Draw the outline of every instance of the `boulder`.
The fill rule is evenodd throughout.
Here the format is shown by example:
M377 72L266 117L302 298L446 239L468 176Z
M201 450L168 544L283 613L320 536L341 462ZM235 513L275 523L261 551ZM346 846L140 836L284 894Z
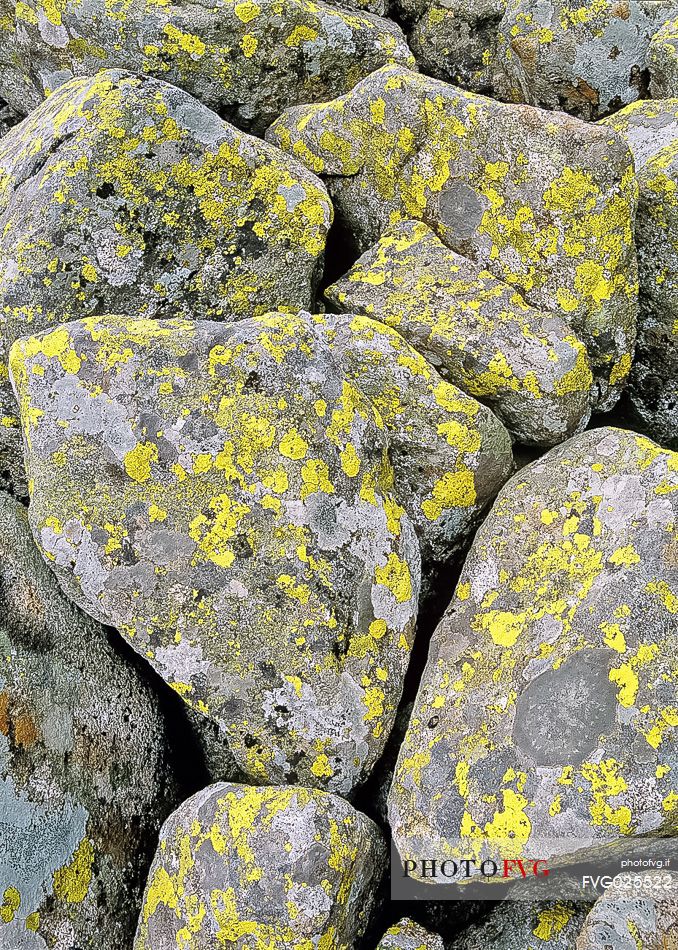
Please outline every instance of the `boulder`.
M494 65L495 93L501 98L570 112L590 121L615 111L639 98L646 98L649 78L646 64L652 37L666 19L678 13L678 3L673 0L605 0L583 5L576 0L549 0L539 3L528 0L508 0L499 31L499 41Z
M106 70L93 79L77 79L65 85L0 141L0 297L3 306L0 324L0 469L9 469L8 481L21 485L19 436L16 410L6 378L6 354L15 338L78 317L111 312L129 313L145 317L180 316L215 319L236 318L281 307L311 307L332 212L324 186L299 163L225 123L184 92L159 81Z
M635 103L604 121L626 139L634 155L640 190L636 231L640 284L640 298L637 347L628 390L636 419L642 429L662 444L678 449L678 196L678 98Z
M561 314L587 347L598 385L598 407L602 410L613 406L630 371L637 307L637 269L633 233L637 190L631 154L623 140L612 131L562 114L495 102L399 67L385 67L358 84L348 95L323 105L297 107L282 115L266 134L270 141L301 159L327 182L341 225L354 236L360 253L376 243L385 229L406 219L424 220L450 249L483 265L497 278L509 284L534 307Z
M26 510L7 494L0 494L0 855L0 944L8 950L88 950L104 946L109 950L127 950L131 946L144 884L160 825L179 800L165 720L159 710L157 700L132 663L119 652L112 636L67 601L32 541Z
M347 91L360 79L387 63L410 65L415 63L401 30L394 22L360 11L381 8L381 0L350 0L353 11L310 0L240 0L218 0L211 6L177 0L134 0L121 8L88 0L60 0L58 7L39 0L4 0L5 16L0 35L0 95L24 114L74 76L92 76L102 69L119 68L163 80L186 91L214 111L241 128L261 134L285 108L301 103L326 100Z
M254 787L224 783L210 786L184 802L164 824L148 881L133 950L174 950L188 939L193 950L212 950L217 946L274 948L280 950L320 947L352 950L365 931L387 860L387 849L377 826L337 795L297 786Z
M344 277L328 288L325 296L338 309L373 316L396 329L451 383L490 406L518 442L551 447L587 425L594 396L593 379L585 347L560 316L529 307L515 289L492 276L486 268L450 251L426 224L408 220L388 229L375 246L367 251Z
M406 24L409 44L418 64L428 74L479 93L492 94L494 77L493 72L499 36L499 27L507 7L507 0L396 0L396 10Z
M411 648L420 580L418 543L411 522L392 496L393 479L382 423L368 399L349 383L305 315L274 314L232 323L90 318L15 343L11 355L11 374L21 408L31 500L30 519L39 546L70 597L92 615L115 626L189 704L218 724L243 772L260 783L297 782L347 793L368 774L383 747L395 716Z
M678 585L676 522L678 515L678 455L632 432L608 428L588 432L562 444L509 480L475 538L450 607L436 630L389 796L389 817L396 845L403 861L427 855L548 861L551 868L629 848L636 837L675 833L678 797L677 691Z
M678 96L678 15L672 19L667 20L652 37L648 53L648 65L651 79L649 88L650 94L653 98L660 99Z
M404 918L396 924L389 928L377 946L376 950L444 950L443 939L438 935L432 934L423 927L408 918Z
M507 899L503 901L494 908L485 919L470 926L457 937L453 945L454 950L521 950L573 950L577 936L586 917L589 905L579 902L559 900L547 901L531 901Z
M610 947L614 950L641 947L645 950L664 950L671 947L678 932L678 873L667 868L659 870L646 869L619 874L591 910L576 942L576 950L605 950Z
M510 475L513 463L510 437L496 417L487 409L441 378L432 366L403 339L398 332L368 317L355 315L341 316L317 316L317 325L349 380L370 398L383 422L394 472L394 492L410 518L418 534L424 566L447 562L477 526L482 514Z

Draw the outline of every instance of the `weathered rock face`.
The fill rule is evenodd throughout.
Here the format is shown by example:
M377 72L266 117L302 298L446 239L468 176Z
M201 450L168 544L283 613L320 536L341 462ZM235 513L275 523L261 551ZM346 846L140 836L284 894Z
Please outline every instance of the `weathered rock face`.
M486 950L490 947L500 950L572 950L590 905L577 902L562 901L534 902L506 900L493 909L487 918L480 923L472 925L455 939L454 950Z
M370 771L390 731L409 658L419 589L419 550L412 524L391 495L393 477L379 420L368 398L349 384L305 317L274 314L227 325L206 321L143 321L108 318L83 320L14 344L10 368L21 408L31 494L30 521L39 546L71 598L96 617L115 625L184 699L225 729L236 762L259 782L298 781L347 792Z
M517 290L535 307L563 314L586 345L600 384L599 408L612 407L631 366L629 348L634 337L637 303L637 268L632 229L637 192L630 151L614 131L585 123L568 116L494 102L398 67L386 67L359 83L349 95L321 106L299 107L284 114L267 133L268 139L304 161L327 182L339 216L363 251L376 242L387 227L408 218L426 221L448 247L476 261Z
M429 932L425 928L408 918L404 918L385 933L376 950L445 950L442 938Z
M418 63L426 73L477 92L492 93L494 79L493 72L502 18L506 10L507 0L396 0L396 10L408 26L409 43Z
M629 836L675 830L677 793L676 667L678 595L677 520L678 456L631 432L602 428L576 437L520 472L507 485L475 538L450 608L436 632L391 789L388 808L395 841L403 860L424 854L523 856L563 863Z
M104 945L112 950L129 950L147 871L161 823L178 801L164 721L156 709L156 700L127 661L111 647L105 631L67 602L32 542L26 510L7 495L0 494L0 809L2 832L0 839L0 944L10 950L94 950Z
M0 461L20 483L20 450L15 408L6 380L6 353L15 338L76 317L112 312L133 313L141 316L240 317L277 308L312 306L314 287L332 214L324 186L299 163L231 127L178 88L112 70L64 85L0 142L0 299L0 371L5 370L0 396L4 424L0 431Z
M634 155L640 191L636 233L640 280L640 301L637 350L630 379L629 394L642 428L663 444L678 448L678 98L636 103L605 121L626 139Z
M650 85L650 93L654 98L658 99L678 96L678 16L666 22L654 35L648 51L648 64L651 78Z
M21 113L34 108L51 92L74 76L90 76L104 68L122 68L160 79L182 88L228 120L245 129L261 133L287 106L326 99L348 91L358 80L387 63L414 64L401 29L391 21L309 0L264 0L236 2L218 0L214 6L182 2L155 3L151 0L135 0L122 10L91 1L65 0L56 7L41 0L5 0L6 14L0 38L0 94Z
M547 446L557 444L587 425L594 399L593 379L584 345L560 317L529 307L514 288L496 279L482 265L471 262L448 249L427 225L409 220L387 230L376 245L364 254L348 274L325 291L330 302L342 310L372 315L397 330L438 368L443 377L489 405L519 442ZM626 339L627 353L632 340Z
M443 381L432 366L394 330L365 316L326 316L317 317L317 325L350 381L369 397L382 419L389 444L389 453L394 472L394 491L418 532L424 564L447 561L477 525L480 516L510 475L513 463L510 438L507 431L490 411L452 385Z
M387 849L377 826L336 795L294 786L259 788L227 783L213 785L184 802L165 823L149 878L133 950L175 950L187 933L195 950L209 950L222 944L242 948L257 946L288 950L314 946L352 950L365 930L387 859Z
M678 4L673 0L642 2L635 0L603 0L585 5L569 0L547 0L538 4L528 0L508 0L500 29L495 65L495 91L501 98L570 112L592 121L646 95L648 86L647 57L652 37L666 19L678 12Z
M678 932L678 875L669 869L657 870L644 870L619 875L593 907L576 942L576 950L624 950L640 946L645 950L662 950L671 944Z

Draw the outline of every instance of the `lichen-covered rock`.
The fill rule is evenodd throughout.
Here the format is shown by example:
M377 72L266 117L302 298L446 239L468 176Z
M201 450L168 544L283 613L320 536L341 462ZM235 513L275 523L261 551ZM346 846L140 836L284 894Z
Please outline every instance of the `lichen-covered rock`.
M318 947L330 950L352 950L364 933L388 856L379 828L337 795L291 785L259 788L225 783L211 786L184 802L162 827L159 845L149 876L133 950L175 950L189 939L192 950L210 950L219 945L240 950L257 947L290 950Z
M408 918L403 918L386 932L375 950L444 950L443 939L438 935L432 934L423 927Z
M427 225L409 220L387 230L376 245L364 254L346 275L325 291L329 301L341 310L371 315L397 330L438 369L442 376L469 394L488 404L519 442L551 447L587 425L594 399L592 374L584 345L560 317L528 306L516 290L493 277L485 268L449 250Z
M678 875L669 868L658 870L643 869L618 875L591 910L576 943L576 950L636 950L639 946L644 950L667 950L675 941L678 930Z
M677 683L678 615L678 455L632 432L602 428L576 437L518 473L505 487L474 540L451 605L436 632L389 796L389 815L395 841L403 861L423 854L531 858L562 864L607 849L631 836L675 832L678 807Z
M493 88L493 70L499 36L499 28L508 0L396 0L396 10L406 23L409 42L418 64L429 74L477 92L491 93Z
M418 545L412 524L391 494L393 477L381 423L368 399L349 383L305 316L273 314L226 325L208 321L150 321L92 317L16 343L11 351L11 373L20 404L31 493L30 518L35 537L68 594L93 615L115 625L185 700L223 728L239 767L259 782L302 782L348 793L369 771L384 745L394 718L411 646L420 578Z
M178 801L164 719L157 710L155 698L128 661L115 650L103 629L67 602L33 544L25 509L7 495L0 494L0 905L0 945L8 950L93 950L128 950L132 941L146 873L152 857L160 824Z
M92 0L61 0L56 4L43 0L4 0L5 14L0 31L0 94L21 113L34 108L48 95L73 76L90 76L102 69L122 68L163 80L181 88L237 126L260 133L287 107L301 103L326 100L349 90L360 79L387 63L415 63L400 28L394 23L357 10L345 10L314 0L218 0L212 5L175 0L136 0L121 7ZM351 6L378 10L381 0L351 0Z
M494 72L495 91L501 98L570 112L589 120L603 116L647 94L648 78L646 63L652 37L666 19L678 12L678 4L673 0L604 0L583 4L578 0L546 0L537 4L531 0L508 0L506 12L501 23Z
M651 79L649 88L651 96L658 99L678 96L678 16L667 21L653 36L648 53L648 64Z
M385 67L358 84L351 93L330 103L289 110L273 125L266 136L326 179L340 221L356 238L361 253L376 242L386 228L408 218L426 221L449 248L486 266L493 275L511 285L533 306L562 314L587 347L600 390L599 409L612 407L630 370L637 306L637 267L632 229L638 188L628 147L612 130L583 122L566 115L495 102L399 67Z
M389 453L394 472L394 491L418 532L424 564L446 562L476 527L480 516L510 475L513 463L510 438L507 431L490 411L441 378L432 366L395 331L373 319L360 315L340 316L327 315L316 317L317 324L350 381L369 397L382 419L389 444Z
M275 309L310 307L332 212L324 186L299 163L225 123L182 91L158 81L109 70L92 79L76 79L61 88L0 142L0 388L0 467L9 468L17 484L20 454L16 412L6 376L6 353L14 339L57 322L108 312L134 313L146 317L236 318Z
M590 905L582 903L558 900L533 902L508 899L496 906L485 919L468 927L453 943L454 950L545 950L572 950Z
M641 427L660 443L678 448L678 98L636 103L605 121L626 139L634 155L640 190L636 230L640 286L637 347L629 385L629 395Z

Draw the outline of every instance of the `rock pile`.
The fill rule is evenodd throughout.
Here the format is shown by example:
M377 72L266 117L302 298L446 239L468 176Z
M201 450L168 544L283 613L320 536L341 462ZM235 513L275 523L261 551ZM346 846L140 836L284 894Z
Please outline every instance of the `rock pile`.
M558 881L642 845L659 857L678 831L678 2L617 0L580 5L560 0L218 0L212 7L175 0L6 0L0 20L0 946L13 950L456 950L665 946L678 929L678 883L673 873L621 876L601 897L592 887L560 892L547 881L538 894L485 880L457 907L429 880L429 901L388 901L389 836L397 875L402 861L545 861Z

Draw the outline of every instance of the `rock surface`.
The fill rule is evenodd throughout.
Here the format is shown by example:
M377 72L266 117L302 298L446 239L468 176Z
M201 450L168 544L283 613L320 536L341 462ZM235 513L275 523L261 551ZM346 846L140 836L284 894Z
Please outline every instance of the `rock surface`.
M387 227L409 218L426 221L449 248L481 264L520 293L534 307L562 314L587 347L600 392L597 402L601 411L613 406L630 369L637 310L637 267L632 236L637 190L630 150L612 130L584 123L569 116L494 102L398 67L385 67L358 84L349 94L330 103L288 110L267 132L269 140L299 158L326 181L340 222L355 238L361 252L375 243Z
M104 630L67 602L33 544L25 509L5 494L0 494L0 817L0 945L8 950L96 950L104 933L106 950L128 950L131 944L145 879L160 825L179 799L164 719L156 709L157 700L129 662L115 650Z
M441 937L431 933L423 927L408 918L403 918L385 933L375 950L444 950L444 945Z
M371 399L384 424L394 475L394 491L418 532L424 565L447 561L475 528L483 511L494 498L511 473L513 463L510 438L506 430L491 412L453 386L443 381L432 366L394 330L365 316L327 316L316 318L318 327L350 381Z
M13 400L6 379L6 353L16 337L82 316L112 312L152 317L175 316L216 319L247 316L278 308L311 307L332 211L323 185L299 163L228 125L181 90L164 83L111 70L91 79L75 80L61 88L0 142L0 298L4 302L0 322L0 468L9 469L9 481L21 484L19 436Z
M675 939L678 932L678 875L669 869L655 870L645 870L620 875L594 905L576 942L576 950L634 950L637 946L646 950L665 950Z
M505 487L475 538L451 605L435 634L389 797L389 818L402 860L423 854L531 858L562 864L636 835L675 831L678 763L676 737L678 570L676 543L678 455L624 429L599 429L574 438L518 473Z
M640 191L636 231L640 284L640 300L637 347L629 385L629 395L640 425L659 442L674 448L678 445L678 98L636 103L605 121L627 140L634 155Z
M589 905L583 903L563 901L533 902L507 900L500 903L483 921L472 925L459 936L453 944L454 950L544 950L573 950L578 935L585 920Z
M538 4L530 0L508 0L505 15L501 23L495 65L495 93L508 101L524 102L552 109L561 109L589 120L594 120L647 95L648 81L647 59L652 37L668 18L678 13L678 4L673 0L600 0L584 5L577 0L544 0Z
M378 243L361 257L351 270L325 292L329 302L340 309L373 316L396 329L437 368L443 377L491 407L518 442L551 447L587 425L591 411L593 379L584 345L560 317L530 308L517 291L493 277L482 265L474 263L449 250L426 224L408 220L385 231Z
M225 325L207 321L139 321L116 318L87 319L16 343L11 354L12 376L21 408L31 492L30 520L38 544L70 597L93 615L115 626L184 699L224 729L238 765L258 782L298 781L347 793L366 776L383 748L394 718L411 647L420 579L418 545L413 526L391 494L393 478L380 421L368 399L348 382L305 316L275 314Z
M120 6L99 4L93 0L61 0L57 5L40 0L5 0L6 13L0 32L0 94L21 113L34 108L49 94L74 76L90 76L105 68L123 68L177 85L239 127L260 133L287 107L304 102L325 100L349 90L357 81L387 63L414 64L401 29L392 21L310 0L240 0L216 0L215 5L166 0L140 0ZM354 0L351 5L374 9L375 0Z
M165 823L149 877L133 950L173 950L188 938L193 950L213 950L215 946L262 947L289 950L317 947L352 950L365 930L387 859L387 849L377 826L336 795L294 786L259 788L227 783L213 785L184 802Z
M653 36L648 53L648 62L651 78L649 90L652 97L658 99L678 96L678 16L664 23Z

